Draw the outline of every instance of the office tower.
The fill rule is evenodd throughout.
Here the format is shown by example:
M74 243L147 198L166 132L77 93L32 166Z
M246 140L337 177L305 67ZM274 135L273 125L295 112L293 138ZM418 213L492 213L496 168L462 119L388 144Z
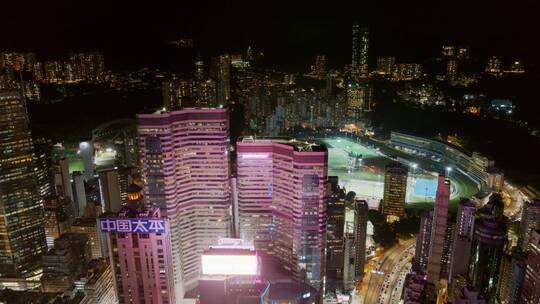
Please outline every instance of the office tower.
M526 271L523 285L522 296L522 304L537 304L540 298L540 231L535 229L532 233L528 251Z
M94 259L89 262L86 273L85 273L75 280L74 284L77 290L79 290L84 293L84 296L79 304L114 304L118 303L114 286L111 264L108 259L99 258L101 259Z
M457 276L466 276L468 271L471 246L473 237L476 206L473 202L468 199L462 199L458 205L455 227L454 228L454 235L452 244L450 268L449 277L449 281L451 281Z
M166 81L162 82L163 106L169 110L180 109L180 108L192 105L195 95L195 83L190 79L186 80L178 80Z
M359 24L355 23L352 30L352 61L351 66L353 78L357 80L359 79L368 78L368 60L369 38L369 33L367 28L360 28Z
M526 268L526 255L519 251L518 247L514 247L511 253L505 253L502 258L501 265L499 272L499 282L497 290L497 298L500 304L519 304Z
M89 241L85 235L68 233L55 240L53 248L43 255L43 276L41 277L42 289L43 292L58 293L62 293L67 290L78 276L85 271L87 265L90 260L90 254Z
M495 56L491 56L493 57L490 57L487 63L485 72L489 74L496 75L500 75L501 71L501 59Z
M211 79L207 79L207 80L199 82L196 89L196 98L195 102L197 106L204 107L215 107L218 105L216 99L216 82Z
M450 180L441 173L438 178L438 183L433 214L433 219L427 270L427 278L429 282L434 283L437 287L440 277L441 271L443 266L446 267L446 265L441 265L445 243L445 236L447 231L448 208L450 193Z
M216 98L217 104L223 106L227 105L229 100L231 96L231 60L229 54L226 54L213 58L213 77L216 83Z
M170 245L173 252L173 273L175 277L176 299L182 299L185 292L196 287L200 270L200 256L204 250L221 238L231 236L231 199L229 179L230 174L228 148L229 130L227 109L189 108L177 111L138 115L139 145L145 204L151 207L159 207L162 213L171 223Z
M99 185L100 189L102 206L105 212L118 212L122 206L122 202L120 192L120 183L118 171L117 169L111 169L109 170L103 170L98 172L99 178Z
M71 179L69 171L69 160L66 158L62 158L57 160L53 167L55 188L56 190L56 195L62 196L72 204L73 204L74 200L73 192L71 184Z
M403 291L403 297L404 303L411 304L435 304L435 293L433 284L428 282L423 274L417 274L413 272L413 273L407 275L405 279Z
M345 202L344 198L345 196L344 190L339 187L337 176L332 176L328 178L328 183L327 224L327 255L326 268L327 286L339 285L343 278L344 254ZM326 286L326 290L333 289Z
M368 205L366 201L361 200L357 200L355 203L355 212L356 210L355 225L355 278L358 280L363 277L364 272L366 249L367 223L368 217Z
M386 166L385 171L384 185L383 202L383 214L385 217L387 222L392 222L397 221L405 215L405 202L407 190L407 186L408 168L397 162L392 162Z
M394 67L396 63L395 57L378 57L377 60L377 72L380 74L386 75L390 75L393 73Z
M204 63L200 54L198 54L195 63L195 79L198 83L199 82L203 81L204 77Z
M418 273L425 274L427 270L429 251L431 240L431 235L433 224L433 211L425 213L421 216L420 228L416 238L416 243L415 256L413 262L413 267L414 271Z
M3 151L0 157L0 216L2 220L0 224L0 243L3 244L0 250L0 276L7 278L31 278L41 273L41 255L46 249L45 235L43 227L44 220L43 205L43 199L39 196L34 159L34 149L30 132L25 102L18 91L0 91L0 129L3 133L0 137L0 151Z
M54 184L53 179L51 175L52 162L50 156L50 149L46 143L39 143L35 144L36 166L36 173L40 197L44 198L50 196L54 193Z
M175 299L173 288L175 283L174 276L170 238L171 229L167 218L162 217L158 208L149 208L139 212L128 208L123 208L117 214L111 213L100 218L100 229L108 235L109 254L113 272L116 292L120 304L135 303L156 303L169 304L181 302L181 299Z
M534 200L523 203L522 212L519 230L519 238L518 243L520 248L525 252L529 249L529 244L532 233L535 230L540 229L540 200Z
M310 142L279 138L260 138L244 137L237 142L237 181L240 238L254 241L256 248L275 257L280 263L297 281L308 284L319 290L323 282L325 257L324 253L326 228L326 181L328 157L326 147Z
M44 227L46 242L48 249L51 249L54 245L54 240L60 237L61 235L70 231L69 217L68 208L66 200L62 197L56 196L50 196L45 198L44 203Z
M443 57L453 57L454 55L454 46L447 45L443 45L442 48L442 52L441 52Z
M457 77L458 73L458 61L456 60L452 59L447 61L447 68L446 73L448 78L450 79L454 79Z
M88 239L90 244L90 248L91 258L95 259L108 256L107 247L107 242L104 234L101 233L99 229L97 219L94 217L83 217L75 219L71 226L71 232L79 234L86 235Z
M487 178L487 186L495 192L502 192L504 188L504 172L503 170L493 166L489 166L486 168Z
M454 229L455 223L449 222L447 225L446 230L443 248L443 252L441 258L441 267L440 278L448 279L449 277L450 269L451 265L450 264L451 260L452 248L454 233Z
M471 286L467 286L456 290L454 296L453 295L454 302L452 303L457 304L486 304L487 302L485 298L477 291Z
M332 96L333 92L333 80L332 75L331 73L327 73L326 76L326 81L325 85L326 87L326 91L325 89L326 96Z
M84 172L86 176L87 179L92 177L93 175L94 167L93 169L94 162L93 158L94 152L93 145L91 141L84 141L79 143L79 154L81 157L83 161L84 168Z
M469 272L468 274L469 280L477 290L489 300L495 300L495 295L496 287L498 283L500 264L503 254L504 247L507 239L507 227L503 218L498 219L492 216L482 216L475 220L474 233L472 245L471 258L469 262Z
M73 185L75 202L76 210L76 216L78 217L83 216L86 208L86 199L85 184L84 179L85 181L85 176L79 171L74 171L72 175L73 177Z
M324 79L324 78L326 74L326 56L324 55L317 55L315 59L315 63L312 67L312 71L315 76L320 79Z

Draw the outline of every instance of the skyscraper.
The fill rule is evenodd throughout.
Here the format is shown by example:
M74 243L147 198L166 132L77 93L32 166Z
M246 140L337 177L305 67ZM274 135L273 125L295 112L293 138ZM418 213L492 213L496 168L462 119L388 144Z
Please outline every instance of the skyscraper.
M355 23L352 29L352 60L351 64L353 79L357 80L359 79L363 79L368 77L368 60L369 38L369 33L367 28L360 28L359 24Z
M368 217L368 205L366 201L361 200L357 200L355 203L355 209L356 213L355 222L355 276L356 279L362 279L364 272L365 261L366 247L367 225Z
M30 278L38 275L42 272L41 263L41 255L46 249L45 235L43 227L44 222L43 199L39 196L37 180L35 169L34 149L29 127L25 101L17 91L0 91L0 129L3 133L0 137L0 151L3 151L0 157L0 216L1 220L0 225L0 245L0 273L1 277Z
M473 238L474 226L476 207L474 203L467 199L463 199L458 205L457 214L452 245L449 279L450 281L456 276L466 276L468 271L471 243Z
M229 180L228 129L229 122L226 109L188 108L182 110L138 115L139 145L144 196L147 206L161 208L161 214L170 220L171 230L169 236L171 249L173 253L172 270L174 274L175 294L176 299L182 299L186 291L193 289L197 284L200 268L200 257L203 251L223 237L229 237L231 232L231 200Z
M421 216L421 219L419 231L416 237L416 243L415 256L413 262L413 268L415 272L425 274L427 270L429 251L431 240L431 234L433 223L433 211L425 213Z
M439 281L442 268L447 266L441 264L445 242L445 237L447 228L448 208L450 193L450 180L441 173L438 178L438 183L435 201L435 205L433 215L433 220L429 253L427 269L427 277L428 281L437 285Z
M98 172L99 178L99 182L101 198L102 206L105 212L118 212L122 206L122 202L120 192L120 183L118 171L117 169L113 169L109 170L103 170Z
M500 304L520 304L521 293L526 269L526 256L515 246L510 254L506 253L503 256L499 273L499 283L497 289L497 298Z
M506 224L503 219L490 216L482 216L475 221L474 233L472 245L471 257L469 263L469 269L468 276L470 281L479 292L485 296L489 300L495 300L495 295L496 287L498 283L499 273L499 269L503 254L504 247L507 240L507 229Z
M522 294L522 304L537 304L540 298L540 230L535 230L532 234L528 252L526 270Z
M521 249L525 252L529 249L529 244L531 236L534 230L540 229L540 200L534 200L529 202L525 202L523 205L521 218L519 230L519 238L518 242Z
M138 211L127 208L123 208L119 213L106 215L100 218L100 229L108 235L109 252L119 304L138 303L160 303L164 304L181 303L181 299L176 302L173 288L175 282L173 278L172 263L172 254L170 246L170 237L171 229L168 220L160 215L159 208L150 208Z
M405 202L407 187L408 168L397 162L394 162L387 165L385 169L384 189L383 200L383 214L385 217L387 222L393 222L398 220L404 216L405 212Z
M318 289L322 287L325 266L326 200L326 182L328 157L326 147L313 143L293 139L273 138L255 139L251 137L244 137L237 142L237 160L238 174L237 183L240 238L255 241L256 248L276 258L284 268L299 282L306 283Z
M225 106L228 102L231 97L231 59L228 54L224 54L217 57L213 58L213 67L212 65L214 79L216 82L216 88L217 104Z

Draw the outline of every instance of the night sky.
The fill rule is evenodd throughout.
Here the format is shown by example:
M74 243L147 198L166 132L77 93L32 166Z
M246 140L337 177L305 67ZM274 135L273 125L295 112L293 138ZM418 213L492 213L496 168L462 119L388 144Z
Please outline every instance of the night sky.
M443 42L470 45L473 56L501 55L509 60L522 59L528 67L540 66L540 42L540 2L533 0L501 1L447 1L443 4L432 1L349 1L286 1L176 1L172 2L152 1L90 1L56 0L52 1L10 1L2 4L0 50L32 50L43 56L54 56L70 50L103 50L114 64L132 63L160 56L160 44L167 40L183 36L193 36L198 50L206 56L227 52L241 52L250 44L257 50L263 50L271 63L280 68L291 70L302 70L312 63L314 56L319 53L328 55L329 66L339 67L350 61L350 35L352 22L356 20L371 29L371 60L380 55L396 55L400 61L419 61L437 55Z

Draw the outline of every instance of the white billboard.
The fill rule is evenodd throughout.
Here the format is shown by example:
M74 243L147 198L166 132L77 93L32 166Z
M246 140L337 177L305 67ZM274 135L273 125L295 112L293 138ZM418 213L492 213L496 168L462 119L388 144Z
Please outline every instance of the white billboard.
M258 256L254 254L238 255L226 255L206 254L202 254L202 275L258 275Z

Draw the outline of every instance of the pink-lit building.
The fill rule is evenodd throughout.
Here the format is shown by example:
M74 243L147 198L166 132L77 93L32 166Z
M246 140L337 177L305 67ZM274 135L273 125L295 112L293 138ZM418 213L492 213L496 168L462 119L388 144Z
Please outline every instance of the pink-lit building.
M108 235L109 253L112 266L115 287L119 303L171 304L175 303L173 288L173 275L170 270L172 266L172 255L170 245L170 227L168 219L161 216L159 208L149 208L139 211L126 208L121 209L117 214L108 214L100 218L100 230Z
M219 108L187 108L177 111L159 111L155 113L138 115L139 151L140 163L144 186L143 191L146 206L160 208L162 215L168 218L170 225L170 237L175 294L177 301L181 300L186 292L196 287L199 278L201 265L201 253L211 245L216 244L219 238L229 237L231 233L231 214L230 173L228 149L229 139L229 126L227 109Z
M433 283L438 286L442 267L446 267L446 265L441 265L445 243L445 237L447 228L448 212L450 193L450 181L444 174L440 174L438 178L438 183L433 214L430 246L427 267L427 280L431 283Z
M318 289L322 286L325 265L324 251L326 240L326 210L325 206L328 156L326 147L318 144L286 138L260 138L244 137L237 142L237 198L239 222L239 238L254 241L256 249L276 258L285 269L293 275L299 282L306 283Z

